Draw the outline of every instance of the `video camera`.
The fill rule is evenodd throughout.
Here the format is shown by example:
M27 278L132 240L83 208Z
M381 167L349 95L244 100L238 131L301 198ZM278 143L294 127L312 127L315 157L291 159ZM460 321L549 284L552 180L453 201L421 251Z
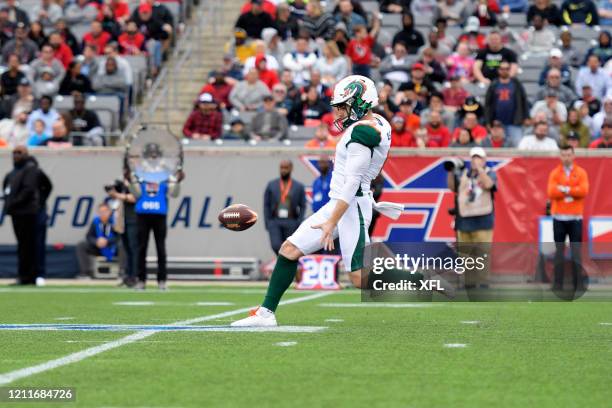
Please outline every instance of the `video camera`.
M106 185L105 184L104 189L106 193L111 193L109 192L114 191L121 194L125 194L129 192L127 187L122 180L118 180L115 180L113 184Z

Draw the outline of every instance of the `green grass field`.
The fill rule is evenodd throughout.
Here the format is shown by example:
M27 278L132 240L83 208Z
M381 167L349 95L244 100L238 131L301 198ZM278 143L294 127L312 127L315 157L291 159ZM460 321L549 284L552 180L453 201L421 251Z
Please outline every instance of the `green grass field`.
M359 307L360 292L347 290L314 297L312 292L289 292L284 299L309 298L279 308L278 319L281 325L327 327L315 333L185 332L108 331L104 330L66 331L0 330L0 387L75 387L77 402L0 403L0 407L345 407L609 407L612 403L612 325L601 325L612 320L612 304L604 302L464 303L418 304L414 307ZM194 325L227 325L246 313L226 313L259 304L265 289L261 288L196 286L172 289L164 294L152 289L143 293L107 287L54 287L24 289L0 287L0 324L94 324L165 325L200 318ZM37 366L89 349L95 349L135 334L137 339L82 359L5 383L16 370ZM121 302L150 302L129 305Z

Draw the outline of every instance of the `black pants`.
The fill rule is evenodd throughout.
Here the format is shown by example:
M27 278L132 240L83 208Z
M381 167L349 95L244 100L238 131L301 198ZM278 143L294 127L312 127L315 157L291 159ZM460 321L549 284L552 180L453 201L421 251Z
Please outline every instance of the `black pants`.
M48 216L45 209L39 211L37 216L36 235L36 243L37 265L37 277L46 277L46 244L47 228Z
M131 278L135 277L139 268L138 263L138 253L139 249L138 242L138 235L139 231L137 222L130 222L126 221L125 226L125 230L121 237L124 253L125 251L125 262L124 266L126 273L126 277Z
M165 241L167 233L167 216L156 214L140 214L137 216L138 224L138 279L144 283L147 277L146 264L146 259L150 232L153 231L156 246L158 270L157 271L157 281L166 281L167 277L166 260L166 252Z
M37 215L33 214L30 215L13 215L12 218L13 229L17 240L18 251L18 279L21 284L34 284L37 276L36 269L37 271L36 237Z
M554 287L558 289L563 289L565 254L565 239L569 235L572 264L572 280L574 290L580 288L584 285L583 279L581 261L582 224L582 220L561 221L553 219L553 229L555 244L554 273Z
M268 222L268 231L270 238L272 248L275 254L279 254L278 253L283 242L291 235L295 232L299 226L299 221L295 219L273 219Z

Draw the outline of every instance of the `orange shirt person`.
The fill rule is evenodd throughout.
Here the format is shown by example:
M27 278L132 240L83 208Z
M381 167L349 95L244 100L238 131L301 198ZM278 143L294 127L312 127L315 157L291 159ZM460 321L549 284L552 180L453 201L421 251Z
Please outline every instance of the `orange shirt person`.
M553 218L553 230L555 245L554 276L553 291L564 292L565 240L569 235L572 263L572 275L573 293L584 288L584 279L581 264L581 249L583 222L584 202L589 191L588 175L583 168L574 163L574 151L573 147L566 145L561 147L560 152L561 163L549 174L547 193L551 203L551 214Z

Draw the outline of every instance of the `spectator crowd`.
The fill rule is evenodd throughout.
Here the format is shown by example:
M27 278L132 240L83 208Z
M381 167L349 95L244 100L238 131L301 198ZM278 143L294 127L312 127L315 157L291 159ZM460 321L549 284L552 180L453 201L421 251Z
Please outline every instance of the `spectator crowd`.
M308 147L333 147L339 132L334 126L329 101L334 84L348 74L368 75L379 85L380 105L374 110L392 123L392 145L398 147L439 148L444 147L510 147L528 150L557 150L558 146L567 144L577 148L612 148L612 45L608 28L612 23L612 0L566 0L558 4L547 0L429 0L338 0L326 4L316 0L291 0L287 3L271 0L248 0L242 7L221 65L208 78L183 129L184 136L193 139L283 140L291 137L292 129L309 129Z
M128 4L125 0L31 0L21 3L14 0L5 0L0 6L0 147L13 147L18 145L60 147L76 145L106 145L106 134L117 129L114 123L120 123L137 96L135 87L137 80L131 57L145 57L146 75L153 79L157 74L175 33L175 18L164 4L148 0L132 1ZM104 121L95 109L88 109L87 103L100 95L116 97L120 106L119 117L110 124ZM57 109L53 106L59 95L72 101L72 108Z

